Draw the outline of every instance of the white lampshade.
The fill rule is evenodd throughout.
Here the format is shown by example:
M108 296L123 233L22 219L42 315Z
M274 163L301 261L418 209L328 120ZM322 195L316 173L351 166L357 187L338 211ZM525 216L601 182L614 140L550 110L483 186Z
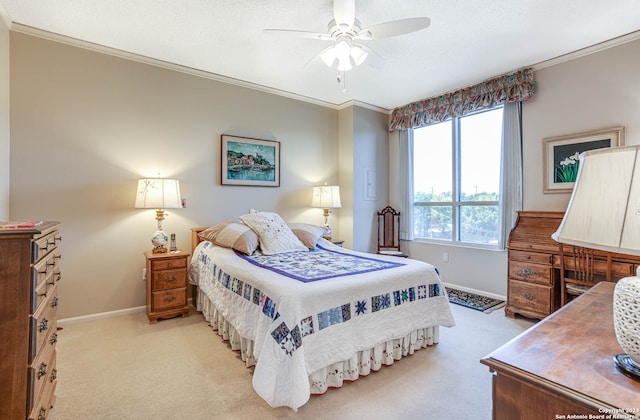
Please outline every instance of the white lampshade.
M341 204L339 186L326 186L319 186L313 187L312 207L323 208L342 208Z
M623 254L640 255L640 162L638 158L640 146L599 149L581 153L577 178L569 204L559 228L552 236L557 242ZM616 367L629 377L640 380L640 276L622 278L617 282L614 292L614 324L617 341L626 353L615 355L613 359Z
M138 184L135 203L135 208L151 208L156 209L157 230L153 234L151 238L154 253L163 253L168 251L165 246L168 242L168 236L164 233L162 223L165 217L164 209L169 208L182 208L182 202L180 190L179 181L174 179L149 178L139 179Z
M181 208L182 204L180 190L179 181L174 179L150 178L138 179L138 184L135 204L135 208L153 208L157 209L176 208Z
M640 256L640 161L637 161L640 145L602 149L585 152L580 155L579 170L572 196L564 217L558 229L552 236L557 242L607 251Z

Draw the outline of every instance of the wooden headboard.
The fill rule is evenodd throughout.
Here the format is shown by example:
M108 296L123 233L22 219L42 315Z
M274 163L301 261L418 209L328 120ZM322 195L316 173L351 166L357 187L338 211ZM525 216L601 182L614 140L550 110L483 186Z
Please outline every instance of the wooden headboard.
M191 248L192 256L196 246L203 240L197 234L207 229L209 227L197 227L190 230L192 231L191 238Z

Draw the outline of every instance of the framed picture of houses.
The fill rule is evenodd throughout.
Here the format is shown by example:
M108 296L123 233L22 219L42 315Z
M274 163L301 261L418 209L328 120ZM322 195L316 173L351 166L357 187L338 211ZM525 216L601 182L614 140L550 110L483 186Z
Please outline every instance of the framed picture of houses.
M240 137L222 134L221 139L221 185L261 186L276 187L280 186L280 143L276 141Z
M625 130L624 126L603 129L567 135L545 138L543 140L543 185L544 193L563 193L572 192L580 164L579 157L580 153L590 150L611 147L621 146L625 144Z

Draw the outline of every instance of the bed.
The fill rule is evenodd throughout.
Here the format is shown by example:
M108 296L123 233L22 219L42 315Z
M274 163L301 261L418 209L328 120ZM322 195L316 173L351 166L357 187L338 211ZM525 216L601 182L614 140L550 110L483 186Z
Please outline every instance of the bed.
M242 223L227 221L209 228L192 229L193 252L189 269L189 282L195 286L196 307L222 338L229 341L231 348L238 351L247 367L254 366L252 383L256 392L272 407L286 406L296 410L307 402L311 394L321 394L333 387L341 387L344 381L353 381L422 348L436 344L439 339L439 326L451 327L455 325L444 286L436 268L426 263L409 259L363 253L344 249L321 237L322 227L303 224L285 224L280 218L275 232L264 232L273 228L273 223L262 226L247 226L241 215ZM274 252L268 242L281 239L284 230L287 245Z

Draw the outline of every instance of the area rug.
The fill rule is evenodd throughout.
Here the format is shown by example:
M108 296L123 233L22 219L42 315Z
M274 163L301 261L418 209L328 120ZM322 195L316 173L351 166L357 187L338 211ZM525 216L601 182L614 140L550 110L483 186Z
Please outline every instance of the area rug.
M450 288L446 288L450 302L459 305L486 313L490 313L497 309L501 308L505 306L505 302L501 300L475 294Z

